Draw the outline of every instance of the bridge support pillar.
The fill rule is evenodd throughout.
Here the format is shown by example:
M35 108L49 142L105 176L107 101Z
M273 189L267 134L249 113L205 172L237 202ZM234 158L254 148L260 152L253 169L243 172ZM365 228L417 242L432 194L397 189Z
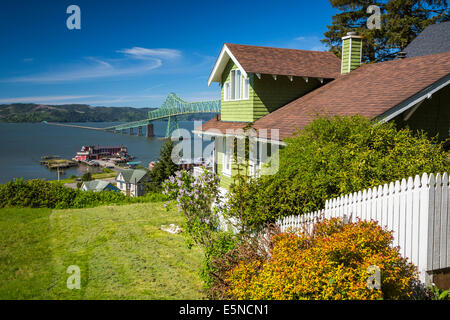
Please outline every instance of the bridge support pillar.
M121 134L126 134L126 130L125 129L121 129L123 130L120 130Z
M154 129L153 124L147 124L146 131L146 137L154 137Z
M133 128L129 128L129 133L130 135L134 135L134 133Z
M142 126L139 126L138 129L138 136L143 136Z

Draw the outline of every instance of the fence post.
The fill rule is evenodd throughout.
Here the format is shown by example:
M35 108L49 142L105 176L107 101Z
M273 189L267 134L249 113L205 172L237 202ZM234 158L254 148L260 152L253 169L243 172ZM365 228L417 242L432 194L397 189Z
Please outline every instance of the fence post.
M344 215L369 221L374 219L383 227L393 231L393 247L399 247L399 253L404 257L409 259L418 268L420 279L423 283L429 283L433 278L429 276L429 272L450 267L450 190L448 173L427 174L423 172L422 176L409 177L380 186L326 200L324 209L319 210L298 216L289 216L277 221L283 231L291 227L300 227L309 232L321 217L330 218L344 218Z
M433 250L433 270L440 268L440 251L439 253L440 248L441 232L440 228L441 222L441 207L442 189L441 185L442 183L441 174L437 172L435 183L435 191L434 195L435 199L434 204L434 224L433 233L434 237Z
M436 181L433 173L431 173L429 177L428 186L428 215L428 221L427 244L427 270L432 270L433 266L434 254L434 232L435 216L434 211L435 203L434 205L435 199L435 185Z
M448 219L448 184L449 182L447 173L443 173L442 178L442 187L440 187L441 197L441 206L440 211L441 215L440 234L440 268L442 269L450 266L447 264L448 256L447 258L448 252L447 242L449 230Z
M427 274L428 266L428 255L430 236L429 234L430 220L431 213L429 209L430 193L430 186L428 174L424 173L421 180L420 195L419 227L419 234L418 238L419 244L419 254L417 268L418 266L419 275L421 282L426 283L431 282Z
M412 218L411 233L412 231L411 239L412 243L411 244L411 249L412 253L411 258L415 265L419 265L419 249L420 227L420 195L421 181L419 175L416 175L414 179L414 186L412 192Z

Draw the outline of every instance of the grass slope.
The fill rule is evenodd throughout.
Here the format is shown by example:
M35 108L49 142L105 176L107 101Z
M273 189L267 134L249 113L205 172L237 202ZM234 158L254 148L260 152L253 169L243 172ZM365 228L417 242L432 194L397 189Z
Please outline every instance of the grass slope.
M180 225L184 219L177 212L164 210L161 203L146 203L120 206L109 206L85 209L58 210L42 209L0 209L0 292L0 299L203 299L201 291L202 285L198 272L201 264L202 254L198 248L187 249L182 234L173 235L160 230L160 226L172 223ZM81 270L81 289L68 289L66 283L69 276L66 272L69 265L78 265Z

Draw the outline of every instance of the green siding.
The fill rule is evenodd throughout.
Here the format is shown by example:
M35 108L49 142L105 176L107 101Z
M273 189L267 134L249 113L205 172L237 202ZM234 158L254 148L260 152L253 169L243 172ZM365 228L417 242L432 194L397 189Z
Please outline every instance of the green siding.
M221 121L233 121L252 122L258 119L296 99L318 87L320 84L319 80L312 78L307 82L301 77L294 77L292 82L287 76L282 76L278 75L276 80L270 75L261 75L261 80L254 74L249 74L249 99L245 100L229 101L224 101L224 83L230 80L230 71L238 67L230 60L225 69L222 76L221 105Z
M342 55L341 69L341 73L348 73L349 63L348 55L350 50L349 49L350 39L345 39L344 41L343 39L342 50Z
M350 71L354 70L361 65L361 56L362 38L352 38L351 41L348 37L348 39L343 40L342 50L342 54L341 73L349 73L349 62L350 64ZM351 46L350 45L351 42Z
M292 101L300 97L316 88L320 85L320 81L314 78L309 78L307 83L302 77L293 77L293 81L290 81L287 76L277 76L277 81L272 76L263 74L260 79L254 75L253 88L252 92L254 93L253 101L254 119L258 119L274 111Z
M230 60L227 65L223 73L222 78L221 103L221 121L236 121L251 122L255 120L253 116L253 97L254 95L251 83L252 81L250 76L249 100L224 101L224 90L225 86L223 84L228 81L230 81L230 71L238 67ZM243 89L241 86L241 91Z

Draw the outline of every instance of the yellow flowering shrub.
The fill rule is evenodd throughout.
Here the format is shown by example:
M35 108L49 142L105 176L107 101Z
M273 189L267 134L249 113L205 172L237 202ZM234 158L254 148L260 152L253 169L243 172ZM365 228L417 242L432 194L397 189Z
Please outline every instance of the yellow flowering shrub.
M276 235L271 239L274 243L270 258L265 261L242 262L227 273L228 293L232 298L239 299L364 299L403 299L411 297L413 290L413 285L417 278L416 268L399 255L398 248L392 248L392 233L378 226L375 222L360 221L344 225L340 219L329 219L317 224L312 234L296 234L292 232ZM378 266L381 276L381 289L371 288L367 283L371 275L368 271L369 266Z

